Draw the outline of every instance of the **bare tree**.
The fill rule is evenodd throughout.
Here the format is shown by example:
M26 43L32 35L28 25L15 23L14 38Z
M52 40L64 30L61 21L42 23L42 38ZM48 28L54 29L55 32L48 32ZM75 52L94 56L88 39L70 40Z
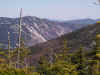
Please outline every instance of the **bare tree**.
M9 59L9 69L11 66L11 54L10 47L11 49L10 44L10 32L8 32L8 49L9 53L8 51L9 57L8 55Z
M18 63L18 68L20 64L20 53L21 41L21 33L22 29L21 31L22 27L22 7L20 13L19 26L19 31L18 44L18 61L17 59Z

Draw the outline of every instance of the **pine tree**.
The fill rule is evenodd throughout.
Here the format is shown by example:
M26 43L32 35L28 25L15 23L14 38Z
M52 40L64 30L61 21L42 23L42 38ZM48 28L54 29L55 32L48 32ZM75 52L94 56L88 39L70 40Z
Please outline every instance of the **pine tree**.
M97 70L97 74L99 75L100 73L100 34L97 34L96 37L96 41L95 39L96 43L96 57L97 67L96 65Z
M78 64L78 68L79 74L77 75L82 75L87 74L85 73L87 69L84 68L88 67L86 65L86 59L83 51L83 47L81 46L80 45L80 49L78 53L79 60Z
M100 34L97 34L95 39L96 45L94 47L93 56L91 60L88 60L91 66L90 70L91 68L91 74L94 75L100 75Z
M96 41L95 39L96 43L96 56L99 60L100 58L100 34L99 34L97 35L96 36Z

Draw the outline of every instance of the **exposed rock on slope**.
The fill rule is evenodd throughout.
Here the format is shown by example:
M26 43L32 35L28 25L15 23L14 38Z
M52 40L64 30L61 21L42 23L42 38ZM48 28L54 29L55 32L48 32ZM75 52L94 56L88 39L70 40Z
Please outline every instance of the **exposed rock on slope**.
M31 46L36 44L46 42L48 40L54 39L55 38L60 37L60 36L73 31L77 29L81 28L88 25L87 24L88 22L88 24L93 23L95 23L95 20L88 19L82 20L69 21L63 22L53 21L45 19L41 19L36 17L29 16L25 16L24 18L23 16L22 27L22 37L24 40L27 46ZM11 41L12 47L14 47L17 41L18 37L18 28L19 18L14 18L0 17L0 43L5 45L6 44L7 46L7 36L8 38L7 34L8 30L11 34ZM85 24L83 23L87 23ZM79 22L81 23L78 23Z

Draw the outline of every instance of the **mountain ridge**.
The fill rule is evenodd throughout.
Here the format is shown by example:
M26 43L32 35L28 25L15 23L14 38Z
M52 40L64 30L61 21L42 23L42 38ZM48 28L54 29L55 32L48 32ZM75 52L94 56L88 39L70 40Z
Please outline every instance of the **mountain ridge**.
M53 52L53 53L58 52L62 50L63 50L64 45L65 46L63 42L64 42L65 39L67 42L67 47L70 53L71 52L75 52L80 49L80 46L82 46L84 51L87 52L94 50L94 48L96 44L95 42L96 34L100 34L100 23L95 23L97 24L93 24L90 26L85 27L69 33L61 36L62 37L55 38L57 39L50 40L44 43L38 44L29 48L32 50L33 58L34 59L38 58L39 57L48 53ZM37 56L34 56L35 55Z
M22 17L22 38L24 38L26 45L30 46L40 43L47 42L45 41L53 39L59 37L60 37L60 36L73 31L82 27L84 27L88 25L86 24L87 25L82 24L80 25L76 24L72 24L72 23L65 21L67 22L50 21L52 20L37 18L39 17L29 16L24 16L26 17ZM0 43L7 44L7 32L10 32L11 33L10 37L11 35L11 43L13 46L14 48L16 41L17 43L18 34L18 30L19 18L12 18L4 17L0 17L0 35L3 35L0 38ZM92 20L91 22L93 22Z

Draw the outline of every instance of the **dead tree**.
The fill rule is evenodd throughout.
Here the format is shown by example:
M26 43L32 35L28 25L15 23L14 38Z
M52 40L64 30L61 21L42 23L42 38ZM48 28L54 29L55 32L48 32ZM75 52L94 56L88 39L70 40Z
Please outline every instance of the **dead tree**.
M20 57L21 51L20 53L21 43L21 33L22 29L21 31L22 27L22 8L21 8L19 21L19 29L18 42L18 60L17 58L18 65L18 69L20 65Z

